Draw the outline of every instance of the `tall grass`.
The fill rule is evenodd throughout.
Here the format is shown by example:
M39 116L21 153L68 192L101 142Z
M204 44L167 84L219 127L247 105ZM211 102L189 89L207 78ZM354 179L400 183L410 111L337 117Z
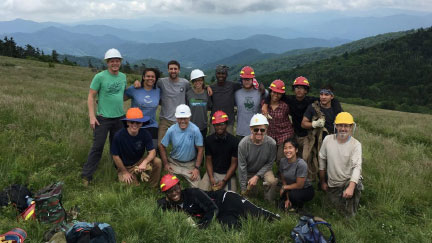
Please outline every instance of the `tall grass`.
M34 192L43 187L58 180L65 181L63 204L67 210L76 204L81 210L78 220L93 222L109 222L116 231L118 241L137 242L289 242L289 232L299 219L296 215L283 215L282 221L271 223L254 219L245 221L239 231L224 231L219 224L213 223L208 230L200 230L190 226L186 221L187 215L173 212L161 212L156 206L155 200L163 195L145 185L137 187L119 184L106 147L92 186L86 188L82 186L79 175L91 145L92 135L88 123L86 100L90 82L94 74L89 69L59 65L49 69L46 63L4 57L0 57L0 178L0 189L14 183L28 185ZM432 189L432 134L431 115L413 114L344 104L344 109L353 114L359 126L355 136L362 142L364 154L363 172L365 188L362 196L360 209L357 216L348 220L326 205L322 192L317 192L313 201L308 204L306 209L312 214L323 217L331 223L339 242L429 242L432 237ZM43 233L49 228L34 221L17 222L15 209L7 207L0 210L0 232L5 232L14 227L21 227L29 233L28 242L42 242ZM275 206L256 198L251 198L254 203L282 214ZM130 82L137 77L129 77Z

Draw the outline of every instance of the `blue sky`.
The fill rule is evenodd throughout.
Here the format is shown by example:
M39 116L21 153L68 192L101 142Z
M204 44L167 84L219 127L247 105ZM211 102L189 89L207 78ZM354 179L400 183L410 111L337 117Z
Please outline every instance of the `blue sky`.
M153 16L165 17L176 16L192 16L213 19L251 15L266 15L286 13L294 13L298 14L305 13L334 12L352 14L360 14L367 15L369 11L384 8L407 11L417 11L432 12L432 0L232 0L228 1L202 0L99 0L95 1L83 0L2 0L0 4L0 21L11 20L18 18L39 21L72 22L97 19L130 19ZM374 14L379 14L378 10Z

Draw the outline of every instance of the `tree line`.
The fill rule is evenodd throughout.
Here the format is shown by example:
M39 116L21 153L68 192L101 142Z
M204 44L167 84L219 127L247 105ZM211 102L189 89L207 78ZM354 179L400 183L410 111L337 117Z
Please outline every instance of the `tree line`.
M66 56L63 60L59 60L59 55L56 50L52 50L51 55L43 53L44 51L34 47L29 44L25 45L25 47L18 46L12 36L9 39L6 35L3 40L0 40L0 55L12 57L17 58L29 59L52 63L60 63L62 64L75 66L78 64L75 62L69 61Z
M312 92L317 93L323 84L331 84L335 89L336 96L344 102L387 109L421 113L432 113L432 61L432 28L420 29L411 34L350 53L346 52L342 55L333 57L287 70L260 76L256 79L264 81L269 84L272 80L280 78L290 85L296 77L301 75L307 77L312 86Z

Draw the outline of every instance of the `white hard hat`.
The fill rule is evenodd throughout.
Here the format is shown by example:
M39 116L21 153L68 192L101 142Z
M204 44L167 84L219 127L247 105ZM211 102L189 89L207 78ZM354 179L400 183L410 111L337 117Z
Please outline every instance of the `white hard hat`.
M175 117L178 118L187 118L191 117L191 111L189 107L190 106L184 105L186 104L182 104L176 107Z
M206 76L203 71L202 71L199 69L196 69L192 70L190 77L191 81L198 78L204 77Z
M113 48L109 49L105 54L105 58L104 58L105 60L113 58L118 58L122 59L122 57L120 53L117 49Z
M256 114L251 118L250 123L250 127L260 125L269 125L267 118L263 115L258 113L259 114Z

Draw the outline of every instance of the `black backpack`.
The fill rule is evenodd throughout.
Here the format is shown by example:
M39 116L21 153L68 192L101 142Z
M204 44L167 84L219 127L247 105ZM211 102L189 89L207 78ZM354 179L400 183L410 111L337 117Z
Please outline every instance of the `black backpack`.
M301 216L298 224L292 229L291 233L291 237L295 243L305 243L303 242L312 243L335 243L335 236L330 224L322 219L317 217L307 216ZM319 228L318 225L324 225L330 231L330 236L326 238Z
M14 184L13 184L3 190L4 191L0 193L0 206L6 206L10 203L9 202L13 204L17 209L21 214L29 205L28 204L28 198L32 198L32 194L30 190L26 187L22 185Z

